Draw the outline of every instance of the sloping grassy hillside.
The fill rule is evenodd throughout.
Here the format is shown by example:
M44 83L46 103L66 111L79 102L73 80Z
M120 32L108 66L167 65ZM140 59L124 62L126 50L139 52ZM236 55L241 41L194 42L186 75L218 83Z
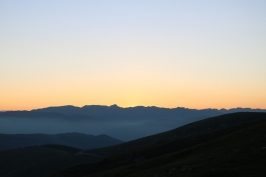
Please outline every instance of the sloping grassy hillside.
M233 113L209 118L199 121L188 124L166 132L146 137L135 140L117 145L103 148L88 150L87 153L94 154L107 157L116 153L125 151L130 149L139 148L156 143L160 141L172 140L177 139L183 137L205 133L213 131L219 129L223 129L234 125L238 125L247 122L263 120L266 120L266 113L243 112L239 113Z
M240 130L262 124L266 121L266 114L246 113L239 113L237 114L231 114L212 118L190 124L186 126L162 134L151 136L153 137L147 137L147 141L151 138L158 137L165 137L165 140L144 146L139 145L139 147L132 148L131 142L123 144L121 145L125 147L125 150L111 156L99 163L93 164L86 164L73 167L66 169L61 171L62 174L69 176L83 176L87 174L98 174L98 172L107 172L99 175L106 175L110 173L109 169L116 169L123 170L122 166L130 165L129 167L135 168L137 164L136 168L140 163L151 160L155 158L159 158L159 159L165 155L180 152L185 149L191 148L197 146L201 144L207 143L216 139L224 136L228 136L233 133ZM104 152L108 153L108 149L115 150L115 148L122 146L115 146L113 147L105 148L97 150L87 151L88 152ZM190 132L205 132L188 136L184 136L192 133ZM129 169L125 168L125 175L131 174ZM230 146L231 141L227 143L223 144L223 146ZM190 169L191 167L184 166L184 169ZM228 126L228 124L237 124L232 126ZM119 176L120 174L115 172L114 174ZM180 135L174 133L181 132ZM166 136L167 134L170 135L170 138ZM181 138L175 138L179 135ZM137 140L133 143L141 141ZM127 169L130 173L127 174ZM176 171L176 166L175 169L172 171ZM140 139L145 140L146 138ZM149 167L152 168L153 165ZM211 126L211 128L207 128ZM214 129L216 130L209 130ZM190 153L186 154L189 155Z
M99 177L103 176L114 177L123 177L127 176L134 177L144 177L152 176L150 177L177 176L228 176L226 177L234 176L265 176L266 172L265 163L266 165L266 122L264 122L227 135L222 137L190 148L165 155L138 163L127 166L123 166L115 169L104 171L89 175L86 177Z
M75 155L74 153L63 150L60 150L53 147L48 148L42 147L36 147L32 148L25 148L10 150L0 150L0 177L39 177L46 176L57 171L61 169L79 164L92 162L96 162L102 160L102 158L92 156L84 155Z
M3 149L12 149L25 147L32 146L38 146L48 144L53 144L64 145L78 148L83 149L89 149L110 146L122 143L123 142L119 140L106 135L99 135L97 136L84 134L82 133L62 133L60 134L0 134L0 148Z

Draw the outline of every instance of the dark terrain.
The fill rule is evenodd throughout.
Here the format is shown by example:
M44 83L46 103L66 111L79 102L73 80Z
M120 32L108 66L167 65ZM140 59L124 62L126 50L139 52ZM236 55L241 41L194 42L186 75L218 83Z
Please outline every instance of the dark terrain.
M97 136L89 135L78 133L66 133L64 134L57 134L53 135L41 134L20 134L14 135L4 134L0 134L0 146L2 150L0 150L0 176L7 177L43 177L55 172L61 169L83 163L85 163L101 161L103 158L99 156L84 154L82 150L87 149L109 146L122 143L122 141L113 138L106 135L101 135Z
M38 147L32 147L16 149L8 150L0 150L0 176L3 177L44 177L61 169L83 163L95 162L103 160L102 158L94 156L82 155L76 155L80 150L78 149L61 145L60 146L56 145L45 145Z
M105 148L86 151L91 154L105 156L105 159L97 163L87 163L62 170L53 176L118 176L149 176L153 177L168 176L265 176L266 172L265 166L266 162L266 113L234 113L206 119L160 134L121 144L116 146Z
M32 146L38 146L48 144L53 144L69 146L82 149L90 149L103 147L110 146L122 143L122 141L116 139L106 135L97 135L99 136L88 135L80 133L62 133L60 134L56 134L52 135L46 134L0 134L0 149L4 150L8 149L12 149L25 147Z
M114 176L118 177L131 176L148 176L152 177L175 176L261 176L265 176L266 152L266 113L243 112L223 115L209 118L188 124L178 128L162 133L150 136L124 143L112 146L84 151L80 148L69 146L69 144L84 143L82 138L77 138L87 135L76 133L69 133L57 135L55 139L66 142L68 145L47 143L40 146L34 146L16 149L0 151L0 177L37 177L51 176L55 177L104 176ZM3 141L6 146L18 141Z

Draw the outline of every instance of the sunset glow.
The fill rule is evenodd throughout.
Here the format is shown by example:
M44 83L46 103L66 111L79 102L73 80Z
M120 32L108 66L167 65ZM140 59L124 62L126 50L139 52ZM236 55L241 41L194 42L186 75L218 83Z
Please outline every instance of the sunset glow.
M0 5L0 110L29 110L42 107L68 105L72 105L81 107L85 105L108 105L116 104L121 107L144 106L173 107L204 108L222 108L245 107L266 109L266 1L257 0L253 1L195 1L177 1L173 0L163 1L106 1L102 0L98 1L58 1L51 0L39 1L27 0L23 1L13 0L1 0Z

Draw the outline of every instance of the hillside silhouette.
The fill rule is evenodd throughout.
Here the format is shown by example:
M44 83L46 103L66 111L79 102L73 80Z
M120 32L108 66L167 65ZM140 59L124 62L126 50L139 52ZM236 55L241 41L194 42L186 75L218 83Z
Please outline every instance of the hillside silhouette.
M103 159L95 156L81 155L77 155L76 150L79 151L75 148L55 145L43 145L45 146L34 147L30 147L8 150L0 150L0 176L11 177L44 177L59 170L79 164L93 162L101 161Z
M265 158L266 140L264 135L266 130L266 113L235 113L209 118L204 120L189 124L171 131L129 142L113 147L98 149L87 151L90 154L106 155L102 162L90 164L85 164L73 167L60 171L60 175L73 176L155 176L167 176L171 173L180 176L221 176L225 175L234 176L252 176L253 173L256 176L263 176L265 173L264 163L265 165Z
M62 133L60 134L6 134L0 134L0 149L12 149L25 147L32 146L37 146L49 144L63 145L77 148L82 149L90 149L103 147L115 145L123 142L119 140L105 135L97 135L99 136L88 135L80 133Z
M50 144L0 151L0 176L11 177L24 177L45 176L49 175L55 177L67 176L71 177L86 176L165 176L235 176L253 176L263 176L264 172L265 156L264 152L265 147L266 113L261 113L243 112L241 113L232 113L208 118L185 125L172 130L113 146L102 148L88 150L86 151L66 145ZM56 135L64 142L73 143L77 140L83 142L82 138L72 138L78 136L87 136L79 133L68 133Z

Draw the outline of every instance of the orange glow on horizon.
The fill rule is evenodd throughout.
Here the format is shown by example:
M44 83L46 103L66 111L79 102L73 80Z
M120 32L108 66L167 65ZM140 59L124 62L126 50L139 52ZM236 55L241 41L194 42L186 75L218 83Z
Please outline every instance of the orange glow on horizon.
M183 107L196 109L215 108L231 108L242 107L266 109L266 52L265 48L266 32L266 1L192 1L155 1L118 1L106 3L99 1L47 1L0 1L0 12L1 29L0 38L0 110L28 110L53 106L73 105L80 107L87 105L111 105L116 104L122 107L147 106L153 106L170 108Z
M196 109L215 108L219 109L223 108L230 109L228 108L245 107L266 109L266 95L264 88L248 87L243 84L233 85L224 85L217 83L207 83L200 80L193 82L193 79L181 79L177 81L164 79L151 80L150 78L139 76L132 77L128 81L128 76L120 77L110 79L104 77L99 79L88 80L84 83L84 79L76 80L75 79L63 81L50 80L45 82L25 81L18 88L15 84L1 88L0 97L0 110L28 110L52 106L74 105L80 107L87 105L105 105L109 106L115 104L121 107L148 106L153 106L170 108L183 107Z

